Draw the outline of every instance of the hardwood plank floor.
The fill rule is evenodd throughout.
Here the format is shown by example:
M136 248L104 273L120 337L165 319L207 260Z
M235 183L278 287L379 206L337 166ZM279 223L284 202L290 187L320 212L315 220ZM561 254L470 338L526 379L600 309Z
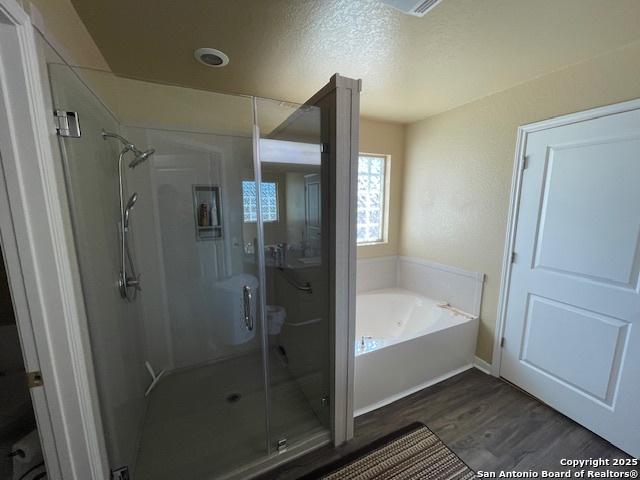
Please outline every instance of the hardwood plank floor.
M560 465L560 459L613 458L630 458L626 454L598 436L504 381L495 378L476 369L471 369L445 381L404 398L389 405L359 417L355 420L355 438L347 444L337 448L327 446L304 456L261 476L260 480L283 480L294 479L355 450L378 438L414 421L422 422L438 435L454 452L474 470L494 471L507 470L547 470L560 471L568 469Z

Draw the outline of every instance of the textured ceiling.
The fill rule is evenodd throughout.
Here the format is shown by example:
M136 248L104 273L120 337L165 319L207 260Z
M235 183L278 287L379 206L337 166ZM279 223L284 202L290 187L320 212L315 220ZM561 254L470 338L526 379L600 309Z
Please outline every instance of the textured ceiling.
M488 95L640 39L640 0L445 0L423 18L407 16L375 0L71 0L114 72L129 77L223 92L250 94L302 103L326 83L333 73L363 79L362 112L365 116L403 122L414 121ZM220 69L206 68L193 59L192 50L203 46L217 48L230 55L230 65Z

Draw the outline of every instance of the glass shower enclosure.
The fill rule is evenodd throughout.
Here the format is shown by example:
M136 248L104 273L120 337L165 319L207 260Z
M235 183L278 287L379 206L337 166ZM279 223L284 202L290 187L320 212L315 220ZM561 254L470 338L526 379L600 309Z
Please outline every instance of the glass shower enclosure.
M60 155L87 318L108 461L114 472L125 471L135 480L239 478L258 473L293 456L336 439L335 410L348 403L348 377L336 375L336 352L354 342L336 343L335 223L331 215L335 193L329 143L331 109L320 105L300 105L253 97L229 95L122 78L110 73L70 67L40 38L46 54L52 105L58 118Z

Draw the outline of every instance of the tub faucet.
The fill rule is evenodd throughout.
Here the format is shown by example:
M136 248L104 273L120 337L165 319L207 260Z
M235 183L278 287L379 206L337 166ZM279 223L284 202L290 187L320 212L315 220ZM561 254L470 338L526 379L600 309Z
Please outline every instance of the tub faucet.
M361 339L361 349L364 349L366 345L366 340L374 338L371 336L362 336Z
M284 267L286 264L286 257L288 246L286 243L277 243L275 249L275 259L277 266Z

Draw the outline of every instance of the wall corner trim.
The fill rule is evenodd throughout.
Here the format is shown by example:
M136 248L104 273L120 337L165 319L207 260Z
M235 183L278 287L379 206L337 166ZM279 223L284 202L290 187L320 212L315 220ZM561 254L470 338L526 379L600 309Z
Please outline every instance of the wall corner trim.
M49 419L60 473L50 472L51 478L102 480L108 476L108 463L97 399L96 389L81 292L76 288L73 275L73 257L68 248L68 233L63 213L66 208L57 179L53 151L54 145L48 120L52 116L45 103L40 59L32 20L15 0L0 0L3 35L12 36L11 40L3 43L0 81L3 99L0 103L0 113L3 135L1 163L6 185L6 193L16 241L39 364L46 386L46 396L37 395L46 401L39 412Z

